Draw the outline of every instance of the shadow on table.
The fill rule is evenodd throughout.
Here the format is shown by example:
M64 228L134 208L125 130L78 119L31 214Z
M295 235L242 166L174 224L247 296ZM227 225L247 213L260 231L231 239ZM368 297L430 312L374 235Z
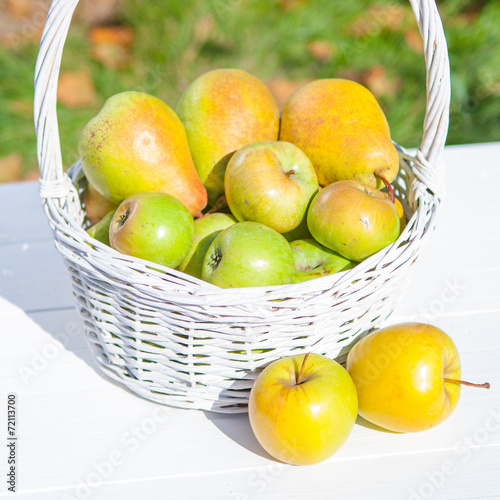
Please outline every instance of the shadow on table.
M205 414L208 420L212 422L219 430L236 443L249 451L267 459L275 461L275 459L268 454L257 441L251 428L247 413L231 414L223 414L206 411Z

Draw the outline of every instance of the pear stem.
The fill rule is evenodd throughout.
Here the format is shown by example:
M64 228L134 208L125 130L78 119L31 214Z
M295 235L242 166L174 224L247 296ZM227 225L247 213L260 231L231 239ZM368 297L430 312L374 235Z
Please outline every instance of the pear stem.
M296 385L300 385L302 382L303 373L306 361L310 353L308 351L304 357L302 362L300 370L296 381Z
M467 386L490 389L490 383L487 382L482 384L477 384L464 381L460 380L444 378L444 381L447 382L454 383Z
M395 203L395 196L394 191L391 184L390 184L384 176L379 173L375 173L375 175L381 179L385 185L387 189L389 196L392 202Z
M217 199L217 200L212 208L208 211L207 211L205 215L208 215L218 211L219 210L228 206L226 198L224 194Z

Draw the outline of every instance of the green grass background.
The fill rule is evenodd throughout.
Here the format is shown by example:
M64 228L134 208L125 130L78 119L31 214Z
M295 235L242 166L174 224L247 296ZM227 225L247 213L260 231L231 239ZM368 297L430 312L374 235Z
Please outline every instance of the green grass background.
M335 77L350 71L361 72L377 65L385 66L389 78L399 79L402 83L398 90L379 99L386 113L394 140L405 147L416 147L421 139L425 105L425 72L423 56L411 49L404 39L404 31L416 26L407 1L329 0L297 0L295 8L283 9L283 0L190 0L158 2L139 0L126 0L116 21L131 26L135 33L131 62L127 67L117 70L107 68L91 57L86 24L76 22L71 26L63 57L62 71L89 69L95 84L98 98L92 107L71 109L59 106L58 112L63 161L69 167L77 158L78 137L85 123L97 113L105 100L117 92L132 89L141 89L157 95L174 108L183 89L202 72L219 67L235 67L247 70L266 81L273 78L295 80ZM438 2L448 42L451 67L452 95L448 144L500 141L500 1L444 0ZM16 151L22 153L25 171L36 169L36 144L31 109L34 68L38 47L35 43L0 47L0 157ZM374 22L371 30L362 36L353 36L350 28L375 4L380 5L398 5L408 9L408 17L401 30L391 30ZM328 41L335 49L333 57L324 63L312 57L307 45L316 40ZM214 21L210 36L200 44L194 32L200 19L209 17Z

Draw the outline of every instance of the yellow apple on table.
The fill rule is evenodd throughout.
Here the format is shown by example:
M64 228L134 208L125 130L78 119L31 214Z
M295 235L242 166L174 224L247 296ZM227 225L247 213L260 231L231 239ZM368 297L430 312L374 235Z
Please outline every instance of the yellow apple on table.
M426 430L436 426L450 416L458 403L461 385L470 385L489 388L489 384L472 384L460 380L461 372L459 353L451 338L442 330L432 325L421 323L403 323L383 328L368 335L355 344L348 354L346 367L356 387L359 400L359 415L368 421L389 430L399 432L416 432Z
M251 427L261 446L273 457L283 462L296 465L306 465L318 463L330 457L344 444L351 432L357 415L357 397L354 385L346 370L337 362L323 355L310 353L286 357L275 361L264 369L255 382L250 393L248 409Z

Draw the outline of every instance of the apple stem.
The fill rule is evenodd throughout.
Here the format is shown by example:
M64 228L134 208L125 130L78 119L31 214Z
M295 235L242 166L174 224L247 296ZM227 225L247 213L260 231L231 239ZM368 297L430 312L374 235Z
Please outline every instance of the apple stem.
M447 382L454 383L467 386L490 389L490 383L487 382L482 384L477 384L464 381L460 380L444 378L444 381Z
M224 194L217 199L217 200L212 208L208 211L207 211L205 215L208 215L228 206L226 198Z
M307 359L310 353L306 353L303 359L299 373L296 381L296 385L300 385L302 382L302 378L305 365Z
M375 175L381 179L385 185L386 187L390 198L393 203L395 202L395 196L394 191L391 184L390 184L384 176L379 173L375 173Z

